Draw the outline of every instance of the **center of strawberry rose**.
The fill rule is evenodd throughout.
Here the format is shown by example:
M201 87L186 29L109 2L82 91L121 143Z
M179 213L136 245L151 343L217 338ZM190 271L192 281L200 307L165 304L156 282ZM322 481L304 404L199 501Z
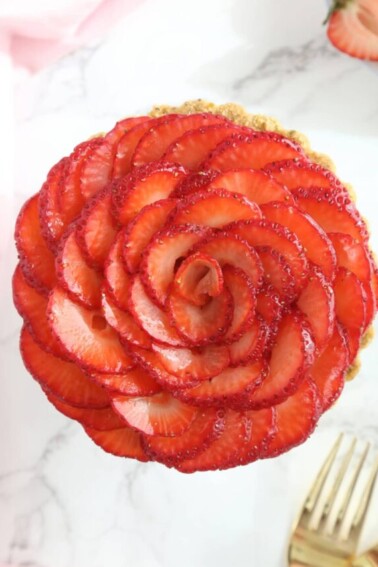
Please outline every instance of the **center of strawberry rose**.
M224 281L221 267L215 259L203 253L197 253L188 257L180 266L175 276L174 283L175 290L184 298L196 305L201 306L207 303L211 297L217 297L222 293Z

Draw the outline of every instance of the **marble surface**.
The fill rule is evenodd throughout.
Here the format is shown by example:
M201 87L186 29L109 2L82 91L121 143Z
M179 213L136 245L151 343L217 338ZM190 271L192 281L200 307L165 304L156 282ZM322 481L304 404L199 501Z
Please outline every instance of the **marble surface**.
M356 186L360 210L370 219L373 247L378 251L378 76L360 62L341 55L328 44L322 23L326 4L318 0L214 0L179 3L174 0L144 0L105 40L77 51L35 76L17 73L16 102L14 189L10 188L1 211L0 328L0 563L32 567L224 567L279 567L285 564L285 548L292 520L323 455L339 430L370 440L378 450L377 341L363 353L363 366L358 378L347 386L341 400L321 421L315 434L305 445L280 458L221 473L183 475L154 464L140 464L106 455L90 442L79 427L56 412L24 369L18 351L20 320L11 303L10 276L16 261L11 232L17 209L25 198L38 190L50 165L91 133L110 128L120 116L146 111L153 103L178 103L198 96L218 102L236 101L254 111L274 115L286 126L307 132L315 148L333 155L340 176ZM378 537L378 497L369 519L366 539Z

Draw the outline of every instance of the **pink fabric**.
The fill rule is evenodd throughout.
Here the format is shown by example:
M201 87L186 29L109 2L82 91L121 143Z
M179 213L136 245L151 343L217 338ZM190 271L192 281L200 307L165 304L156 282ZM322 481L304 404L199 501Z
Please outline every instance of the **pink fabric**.
M8 54L11 58L14 65L24 67L34 72L51 63L58 58L91 41L98 39L103 35L129 11L143 0L0 0L0 34L8 45Z

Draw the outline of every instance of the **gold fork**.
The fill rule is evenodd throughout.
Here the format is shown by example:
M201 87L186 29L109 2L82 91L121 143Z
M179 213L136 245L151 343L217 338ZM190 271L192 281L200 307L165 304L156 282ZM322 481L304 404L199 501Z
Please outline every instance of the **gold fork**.
M378 474L378 458L374 465L351 523L345 526L345 520L350 510L350 504L362 472L371 445L366 445L364 450L353 473L332 526L330 526L330 518L336 510L335 503L342 495L340 488L344 479L351 469L351 461L356 449L357 439L353 440L346 454L342 460L331 488L327 494L325 486L337 457L343 437L341 433L319 472L301 510L299 517L294 527L288 549L288 559L290 567L343 567L349 565L354 558ZM344 534L343 527L348 527ZM316 517L320 511L320 518Z

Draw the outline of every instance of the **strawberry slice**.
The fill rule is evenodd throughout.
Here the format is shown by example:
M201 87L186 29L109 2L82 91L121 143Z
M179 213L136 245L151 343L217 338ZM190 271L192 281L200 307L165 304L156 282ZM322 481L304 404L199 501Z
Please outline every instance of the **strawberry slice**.
M334 330L333 336L324 350L315 360L307 375L317 386L323 411L328 410L340 395L344 386L345 380L345 376L349 366L349 353L346 339L341 329L340 325L336 324Z
M361 345L362 334L360 329L348 329L341 325L340 326L342 332L346 339L349 356L349 362L351 366L358 356Z
M186 132L172 143L162 157L163 160L178 163L192 171L197 170L201 163L205 160L207 156L219 143L237 132L238 128L230 124L220 125L205 126L194 130L190 130Z
M164 229L155 235L143 255L140 270L143 283L151 296L163 307L168 294L168 289L173 279L177 262L186 257L189 251L197 243L210 231L207 227L200 227L192 225L182 226L180 225Z
M303 213L295 206L289 205L279 202L275 202L261 206L261 209L264 216L272 222L278 223L292 231L298 238L306 250L306 254L309 260L320 267L326 277L332 281L334 279L336 267L336 259L334 250L330 241L325 233L308 215Z
M321 409L318 390L314 383L310 379L305 379L294 394L282 403L276 406L277 428L277 433L268 445L264 457L275 457L304 442L315 429Z
M377 311L377 303L373 288L371 282L367 282L362 284L366 300L365 307L365 321L364 332L370 326L373 321L375 315Z
M373 0L358 0L346 1L333 1L328 20L329 20L327 33L328 37L334 46L339 50L353 57L366 60L378 61L378 8L377 3Z
M188 223L219 228L233 221L247 219L261 219L262 215L258 205L249 201L247 198L237 193L231 193L222 189L215 189L211 191L207 189L195 193L184 199L179 203L170 220L170 224L184 224Z
M267 447L272 443L277 433L276 414L276 410L274 407L256 411L247 411L243 413L251 420L251 430L249 439L245 441L245 442L239 453L239 462L244 465L255 461L263 456L266 452Z
M215 124L223 124L228 123L224 117L208 113L201 114L181 115L172 115L158 119L155 124L141 139L136 148L132 160L133 167L143 165L149 162L160 160L169 147L175 140L183 135L187 131Z
M181 166L174 164L158 162L159 163L153 163L137 169L128 175L118 180L113 187L113 200L115 215L121 224L125 225L139 213L145 206L160 200L165 199L170 195L180 181L186 174L186 170Z
M131 161L136 147L145 133L153 127L158 121L153 119L147 119L141 123L136 125L123 135L117 143L113 167L113 178L117 178L122 177L131 171Z
M266 374L267 369L265 363L260 360L247 365L234 368L228 368L224 370L218 375L208 380L202 382L196 387L175 392L175 396L192 405L204 407L231 407L238 410L238 405L243 402L245 395L253 393L261 384Z
M113 374L91 373L91 377L95 383L106 388L107 391L127 396L147 396L155 394L161 391L161 388L149 373L139 366L137 366L121 374Z
M40 348L25 326L21 330L20 347L21 353L25 366L30 373L40 384L43 388L47 388L51 393L72 406L94 408L103 408L109 405L109 398L105 391L99 386L91 382L89 378L75 365L58 358Z
M269 165L264 169L267 173L290 190L301 188L308 188L315 187L332 189L332 192L341 193L346 193L346 191L337 177L332 172L318 164L303 160L294 159L290 160L276 162Z
M162 229L169 215L176 205L177 201L173 199L163 199L152 204L145 206L127 226L124 233L124 244L123 253L126 266L130 273L135 273L138 269L142 253L148 245L155 233Z
M234 342L250 327L255 314L256 302L256 294L252 282L242 270L228 265L224 267L223 271L225 284L231 294L233 302L233 308L232 319L228 329L223 339L224 342Z
M308 189L297 189L294 194L300 207L307 213L327 232L338 232L348 234L359 242L364 243L368 238L368 232L365 223L348 195L329 195L319 188L310 188Z
M104 266L105 286L116 306L120 308L123 312L128 310L128 300L130 292L130 288L131 282L129 274L125 270L123 259L124 236L122 231L120 231L117 236L111 248Z
M56 287L51 293L48 306L48 318L53 330L67 354L73 361L90 370L108 373L118 373L127 370L131 365L131 361L119 341L116 333L107 323L101 311L89 310L73 302L65 291Z
M182 435L174 437L152 436L143 436L143 446L146 452L152 459L161 462L170 467L185 459L192 458L205 449L221 434L224 426L224 419L221 412L214 408L209 408L200 410L188 429Z
M130 312L121 310L113 303L108 292L104 289L102 296L102 311L107 322L119 335L121 339L132 345L144 348L151 348L151 339L147 334L135 321Z
M105 139L113 146L119 143L121 139L126 133L131 131L134 128L142 124L148 123L151 119L147 116L140 116L136 117L128 117L121 120L116 123L112 130L111 130L106 134Z
M23 319L26 326L36 342L46 351L51 353L61 358L66 358L64 351L52 332L47 319L47 313L48 299L28 284L19 265L18 265L14 273L12 282L13 290L13 301L18 312Z
M100 431L96 429L88 427L84 427L85 431L92 440L105 451L114 455L123 457L132 458L142 462L147 462L148 458L141 444L141 435L129 427L125 427L121 429L116 429L105 431Z
M102 268L116 236L117 232L114 219L111 213L111 193L109 188L105 188L92 198L82 212L76 233L76 239L82 250L86 260L89 265L95 268Z
M269 359L269 372L261 385L249 398L249 409L259 409L280 403L293 393L297 388L306 371L313 362L315 349L313 341L303 318L295 312L289 312L279 323L278 333Z
M256 311L271 327L276 325L281 319L283 310L284 304L281 300L279 295L271 285L267 285L262 288L257 296L256 301Z
M259 205L273 201L283 201L289 204L295 203L289 190L274 179L264 171L260 170L246 169L236 169L220 173L208 184L207 189L226 189L227 191L239 193L244 195L251 201Z
M354 274L344 268L339 268L334 283L335 309L337 318L348 330L361 331L365 328L366 316L366 296L362 284Z
M329 233L328 236L331 241L337 256L337 265L343 267L352 272L363 282L369 282L371 279L372 268L367 249L364 245L358 242L348 234L334 233Z
M235 135L221 143L217 147L210 155L202 167L205 169L214 169L220 171L227 171L231 169L244 168L262 169L267 165L273 162L281 160L297 158L305 158L302 148L292 140L273 132L262 132L256 131L249 134Z
M234 367L248 363L253 360L257 360L261 358L266 346L269 333L269 328L266 322L258 315L254 320L249 330L236 341L229 345L230 365Z
M22 208L17 219L15 233L16 244L22 270L28 282L39 291L45 294L56 284L55 267L55 260L53 255L41 233L39 217L39 193L28 200Z
M69 165L69 158L65 157L56 164L49 172L47 178L40 191L39 198L39 216L42 235L45 239L50 249L54 252L56 248L57 243L63 234L69 223L65 217L64 213L59 211L59 205L58 198L61 191L61 182Z
M216 297L222 293L224 281L222 270L218 262L213 258L203 253L194 253L183 260L175 275L173 285L173 290L183 298L198 306L204 306L212 297Z
M114 154L113 145L107 140L102 138L101 142L89 151L83 160L81 169L80 180L80 190L84 201L87 201L99 191L105 187L111 178L114 158Z
M112 405L114 409L129 426L139 431L148 435L155 435L167 437L172 437L181 435L188 429L198 413L198 408L190 406L178 400L168 393L163 392L147 397L138 397L114 396L112 399Z
M194 379L199 381L206 380L221 373L229 364L229 355L227 347L220 345L209 345L196 349L175 348L154 344L153 348L167 372L185 380L187 377L189 381Z
M76 240L76 232L72 229L61 243L60 249L56 258L56 273L59 284L67 291L74 301L78 301L86 307L91 308L98 308L101 304L101 289L102 277L101 273L88 266L84 258L80 248Z
M308 282L298 299L297 306L305 315L310 325L317 350L321 351L333 334L335 322L335 299L332 286L320 270L313 268L310 272Z
M170 324L169 316L152 301L146 292L139 276L135 276L131 285L129 303L129 308L135 320L149 336L158 341L165 344L175 346L181 346L185 343L178 334L176 329Z
M295 280L295 291L297 293L304 287L308 272L308 264L303 247L298 239L290 230L275 223L265 220L258 221L239 221L229 225L228 230L234 234L238 235L246 241L253 247L269 246L284 256L285 260L289 264L291 272Z
M260 247L255 247L263 267L264 275L265 285L271 285L279 295L280 299L291 303L295 297L295 280L289 265L285 259L285 257L276 250L268 246L264 246Z
M101 409L81 408L73 406L64 402L58 397L47 390L45 390L46 397L55 408L65 416L77 421L86 427L94 428L99 431L104 431L124 428L124 422L114 412L110 405Z
M209 170L205 171L201 170L197 172L188 173L180 182L170 196L176 198L181 198L187 195L203 189L207 187L211 181L217 177L220 173L213 170Z

